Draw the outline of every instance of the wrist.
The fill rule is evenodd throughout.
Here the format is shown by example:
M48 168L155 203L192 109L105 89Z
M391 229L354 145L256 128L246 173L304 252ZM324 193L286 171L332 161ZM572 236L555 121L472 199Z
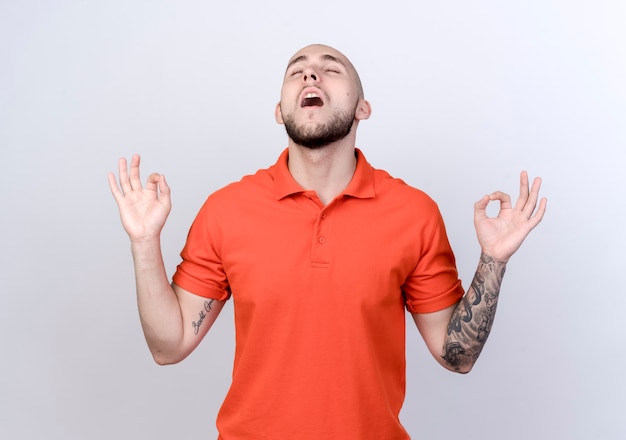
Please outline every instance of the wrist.
M156 235L145 236L140 238L130 238L131 249L133 253L138 252L154 250L155 249L160 250L160 237L158 234Z
M485 249L481 249L480 261L486 264L491 263L495 263L505 265L508 263L510 256L500 256Z

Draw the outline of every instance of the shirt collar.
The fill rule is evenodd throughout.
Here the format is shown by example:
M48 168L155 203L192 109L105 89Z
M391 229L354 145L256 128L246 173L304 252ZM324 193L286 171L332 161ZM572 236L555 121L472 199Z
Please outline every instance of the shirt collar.
M372 198L375 196L374 183L374 170L365 158L362 152L358 148L354 148L357 159L357 163L355 172L350 182L342 194L358 198ZM294 194L306 192L293 178L288 169L288 149L285 149L279 157L275 165L271 167L270 172L273 177L275 194L277 199L281 199Z

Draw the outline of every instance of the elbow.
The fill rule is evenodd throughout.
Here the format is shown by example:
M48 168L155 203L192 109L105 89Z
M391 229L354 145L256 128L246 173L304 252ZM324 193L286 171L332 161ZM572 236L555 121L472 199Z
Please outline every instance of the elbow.
M156 364L160 366L174 365L180 361L162 357L153 356L153 358Z
M160 366L171 365L179 363L187 357L191 351L180 341L176 341L154 340L146 338L147 346L152 356L155 363Z
M151 352L153 359L157 365L161 366L172 365L176 364L182 361L186 357L180 355L168 353L163 353L165 352L155 350Z
M470 373L473 367L473 364L469 365L466 365L449 368L450 370L456 373L462 374L464 375Z
M474 366L475 362L467 360L464 362L460 362L457 358L457 362L451 362L444 357L440 358L440 363L443 367L452 372L462 374L466 374L470 373Z
M465 366L452 366L447 364L443 364L444 368L451 372L460 374L464 375L470 373L472 369L473 365Z
M437 359L442 366L452 372L463 374L468 374L472 369L481 351L470 350L466 349L457 342L446 344L446 345L442 354Z

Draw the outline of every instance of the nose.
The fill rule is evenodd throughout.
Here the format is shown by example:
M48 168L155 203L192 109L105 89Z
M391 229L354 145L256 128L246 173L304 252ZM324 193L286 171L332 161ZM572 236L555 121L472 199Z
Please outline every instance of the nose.
M303 73L303 78L304 82L308 82L311 81L316 82L318 81L318 77L314 70L311 68L306 68Z

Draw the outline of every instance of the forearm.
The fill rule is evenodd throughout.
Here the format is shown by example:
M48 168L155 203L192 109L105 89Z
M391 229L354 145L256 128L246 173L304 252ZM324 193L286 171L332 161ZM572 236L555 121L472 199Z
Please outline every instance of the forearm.
M181 347L183 339L183 327L180 304L167 276L162 257L159 238L151 240L131 243L131 247L135 269L137 300L141 323L146 341L151 352L158 363L168 363L175 362Z
M451 370L463 373L469 372L480 354L489 335L494 321L500 289L506 266L505 262L497 261L490 256L482 253L480 259L479 264L471 285L462 299L454 310L448 326L443 349L442 358L446 366Z

